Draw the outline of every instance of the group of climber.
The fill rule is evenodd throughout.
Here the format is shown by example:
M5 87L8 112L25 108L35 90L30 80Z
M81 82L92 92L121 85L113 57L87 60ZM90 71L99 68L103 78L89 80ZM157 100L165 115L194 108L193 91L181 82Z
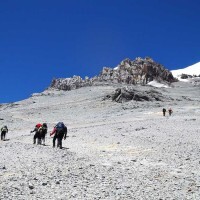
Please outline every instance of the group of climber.
M41 124L39 123L35 126L34 130L30 131L30 133L36 132L35 133L33 139L33 144L36 144L36 138L37 140L37 144L41 144L45 145L45 137L47 133L47 130L48 128L46 123Z
M67 128L64 124L63 122L58 122L60 123L57 123L53 130L50 134L50 136L53 136L53 147L55 147L55 143L57 139L57 148L58 146L61 150L62 148L62 142L63 138L66 139L67 135ZM31 133L35 132L33 139L33 144L36 144L36 140L37 140L37 144L41 145L41 144L45 145L45 137L47 133L48 128L46 123L41 124L39 123L35 126L34 130L31 131Z
M64 124L63 122L58 122L60 123L57 123L53 130L50 134L50 136L53 136L53 147L55 147L56 139L57 141L57 147L61 149L62 149L62 142L63 138L66 139L67 135L67 128ZM36 144L36 140L37 140L37 144L41 145L41 144L45 145L45 137L47 133L48 128L46 123L41 124L39 123L35 126L34 130L30 131L30 133L36 132L35 133L33 139L33 144ZM6 136L6 134L8 131L8 130L7 126L3 126L1 129L1 140L5 140ZM173 112L171 108L168 109L169 116L171 116ZM163 116L165 116L167 111L164 107L162 111L163 112Z
M163 116L165 116L167 111L164 107L162 110L163 114ZM168 109L169 116L171 116L173 112L171 108Z
M51 137L53 137L53 147L55 147L56 139L57 141L57 148L58 146L61 150L62 148L62 142L63 138L66 139L67 135L67 128L63 122L58 122L60 123L57 123L53 130L50 134ZM47 133L48 127L47 128L47 123L43 123L43 124L38 123L33 130L29 132L31 133L35 132L33 139L33 144L36 144L36 140L37 140L37 144L42 145L42 144L45 145L45 138ZM1 140L5 141L6 139L6 133L8 133L8 129L6 125L1 128Z

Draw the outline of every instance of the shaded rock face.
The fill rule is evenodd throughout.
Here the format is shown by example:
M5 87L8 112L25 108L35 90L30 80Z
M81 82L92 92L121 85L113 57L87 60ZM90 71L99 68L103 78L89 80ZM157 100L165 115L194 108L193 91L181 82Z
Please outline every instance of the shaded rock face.
M182 79L195 78L199 77L200 79L200 75L191 75L185 74L181 74L180 78Z
M61 90L68 90L77 89L81 87L87 86L91 86L92 84L90 79L86 77L87 78L83 79L79 76L74 76L71 78L65 78L53 79L52 83L51 83L50 87L53 88Z
M103 100L106 100L111 99L111 100L119 103L126 102L131 101L129 100L138 101L165 101L167 97L165 97L159 92L155 90L150 89L152 90L140 91L133 89L135 88L131 88L125 87L127 88L118 88L111 94L106 96Z
M67 90L76 89L81 87L94 85L98 83L106 82L111 83L122 83L135 85L137 84L144 85L151 81L155 80L160 81L165 81L170 83L174 81L176 81L175 80L171 72L164 68L161 64L157 63L150 58L148 57L143 59L141 58L136 58L135 60L131 61L130 59L126 59L121 62L118 66L114 68L104 67L100 74L99 75L92 78L87 78L83 79L79 76L75 76L71 78L61 79L54 79L52 82L51 87L54 88L63 90Z
M171 72L165 69L162 65L155 62L150 58L144 58L146 59L138 58L137 58L133 61L129 60L131 59L126 59L121 62L117 67L113 69L104 67L101 73L98 77L100 81L110 81L118 83L135 84L140 84L144 85L151 81L155 80L160 81L165 81L170 82L175 81L175 80Z

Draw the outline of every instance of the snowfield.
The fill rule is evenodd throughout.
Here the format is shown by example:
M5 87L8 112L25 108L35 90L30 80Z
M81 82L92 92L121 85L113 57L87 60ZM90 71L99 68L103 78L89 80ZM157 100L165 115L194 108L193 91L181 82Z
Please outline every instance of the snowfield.
M103 100L105 96L113 92L119 85L92 86L70 91L47 90L42 93L35 94L28 99L10 104L0 105L0 126L7 125L9 129L6 141L0 141L0 199L13 200L34 200L38 199L53 200L82 199L89 200L101 199L108 200L126 200L139 199L143 200L168 199L200 199L200 122L200 88L189 83L180 82L172 84L167 88L148 86L135 86L143 90L151 88L160 92L167 97L166 101L144 102L131 101L122 103L117 103L110 100ZM62 121L68 126L68 138L62 142L64 147L62 150L52 147L52 138L48 135L58 121ZM33 145L33 135L29 132L34 129L35 124L47 122L49 130L46 140L46 146L40 145ZM167 113L166 118L162 116L162 107L174 109L171 118Z
M180 81L189 81L186 79L182 79L180 78L182 74L185 74L193 76L195 75L198 76L200 75L200 62L196 63L192 65L182 69L173 70L171 71L174 77L178 78Z

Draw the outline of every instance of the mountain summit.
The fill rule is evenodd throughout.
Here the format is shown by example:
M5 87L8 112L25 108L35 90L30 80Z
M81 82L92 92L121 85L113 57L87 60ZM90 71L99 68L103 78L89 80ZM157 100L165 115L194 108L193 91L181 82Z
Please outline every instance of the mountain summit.
M167 82L170 83L174 81L176 81L175 80L171 72L168 70L162 65L156 62L151 58L147 57L143 59L139 57L132 61L128 58L124 60L118 65L114 68L107 67L103 67L103 68L99 75L92 78L87 78L83 79L79 76L75 76L71 78L63 78L55 79L52 81L51 88L54 88L64 90L69 90L79 88L85 86L91 85L95 85L101 83L120 83L136 85L141 84L139 85L144 85L154 80Z

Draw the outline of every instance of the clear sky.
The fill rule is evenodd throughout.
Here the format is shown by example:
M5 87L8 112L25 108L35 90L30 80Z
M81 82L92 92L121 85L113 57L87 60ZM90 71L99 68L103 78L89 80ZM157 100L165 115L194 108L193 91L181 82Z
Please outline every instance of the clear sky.
M0 0L0 73L1 77L0 92L0 103L12 102L24 99L28 97L35 92L40 92L49 86L53 78L66 77L70 77L74 75L80 75L81 77L98 75L103 66L114 67L126 58L134 59L138 57L150 56L156 61L162 64L169 70L186 67L200 61L200 0Z

